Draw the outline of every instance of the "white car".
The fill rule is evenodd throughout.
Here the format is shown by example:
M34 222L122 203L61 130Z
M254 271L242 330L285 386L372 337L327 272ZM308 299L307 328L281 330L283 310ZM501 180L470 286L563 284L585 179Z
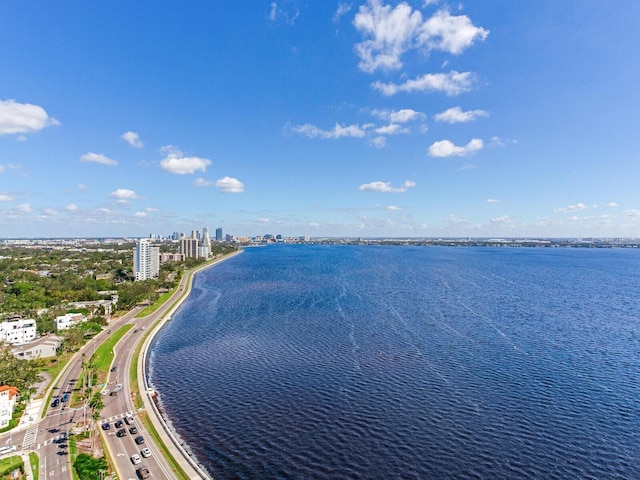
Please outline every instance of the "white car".
M149 448L145 448L141 451L141 455L146 458L150 456L151 456L151 452Z
M106 389L102 390L101 395L104 396L108 395L109 394L109 390L108 388L104 388Z
M135 455L131 456L131 462L134 464L140 464L141 462L141 457L137 454L133 454Z

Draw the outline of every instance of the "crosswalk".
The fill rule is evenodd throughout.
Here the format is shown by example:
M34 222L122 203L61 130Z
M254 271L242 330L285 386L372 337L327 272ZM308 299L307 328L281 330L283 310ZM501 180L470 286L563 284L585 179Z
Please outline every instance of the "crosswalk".
M37 435L38 429L38 425L30 428L26 431L23 441L22 450L28 450L32 448L35 442Z

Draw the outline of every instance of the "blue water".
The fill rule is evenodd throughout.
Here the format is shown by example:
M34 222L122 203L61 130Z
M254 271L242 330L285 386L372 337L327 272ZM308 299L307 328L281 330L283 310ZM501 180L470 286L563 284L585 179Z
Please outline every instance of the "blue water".
M640 250L363 246L274 246L253 249L197 275L191 296L153 342L149 362L150 381L159 392L163 410L199 460L216 479L639 479L640 471Z

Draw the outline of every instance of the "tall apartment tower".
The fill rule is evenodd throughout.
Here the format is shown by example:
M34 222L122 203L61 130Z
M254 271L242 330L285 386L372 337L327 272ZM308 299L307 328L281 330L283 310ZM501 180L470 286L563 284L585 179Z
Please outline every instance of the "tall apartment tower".
M136 281L145 280L158 277L159 273L159 247L154 247L150 239L145 238L138 240L138 241L133 253L133 269Z
M198 258L198 240L195 238L181 238L179 248L179 253L184 254L186 258Z
M216 230L215 237L216 241L221 242L223 239L223 233L222 228L217 228Z
M208 228L204 226L202 236L200 243L200 250L199 254L201 257L208 258L211 253L211 243Z

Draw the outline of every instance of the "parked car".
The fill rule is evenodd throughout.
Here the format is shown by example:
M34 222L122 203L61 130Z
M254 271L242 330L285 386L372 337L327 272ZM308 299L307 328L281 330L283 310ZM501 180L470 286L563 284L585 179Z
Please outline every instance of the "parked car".
M139 464L141 463L141 459L140 455L136 454L134 454L134 455L130 457L132 463L135 464Z
M139 445L144 443L144 439L143 436L139 436L135 438L135 443Z
M126 431L125 429L121 429L116 432L117 437L122 437L126 435Z
M114 423L115 428L121 428L124 424L122 420L119 420Z
M140 452L142 456L142 457L146 458L151 456L151 451L149 448L145 448Z
M108 430L110 429L110 425L109 423L106 423L102 424L102 429L104 430Z
M129 428L129 432L133 435L137 434L138 432L137 428L134 426L133 426Z
M124 420L127 425L132 425L134 421L134 418L131 416L126 416Z

